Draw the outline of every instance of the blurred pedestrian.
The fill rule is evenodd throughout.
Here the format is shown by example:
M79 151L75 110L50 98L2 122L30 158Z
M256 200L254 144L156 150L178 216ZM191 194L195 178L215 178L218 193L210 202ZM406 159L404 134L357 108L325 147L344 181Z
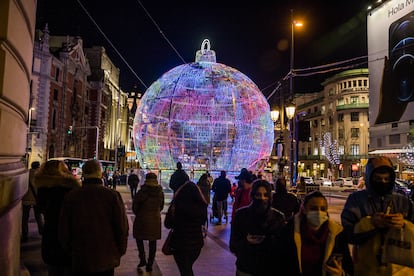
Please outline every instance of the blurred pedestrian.
M207 205L199 188L192 181L188 181L176 191L164 221L165 227L169 229L173 228L172 244L174 249L173 253L174 259L182 276L193 276L194 274L192 267L199 256L204 243L203 237L202 228L207 218Z
M80 184L68 169L66 165L63 161L55 160L50 160L41 166L38 172L35 176L35 185L37 186L38 202L39 211L44 215L44 227L42 237L41 249L43 261L48 265L48 276L55 276L69 275L70 269L70 257L63 249L58 240L58 228L61 221L59 216L64 197L67 193L80 187Z
M259 276L264 275L279 275L277 274L272 274L272 268L277 269L276 250L281 232L284 225L284 215L278 210L271 208L271 186L266 180L258 179L252 183L251 194L252 202L247 206L238 209L235 214L232 221L229 247L231 252L235 254L237 258L236 263L237 270L236 275L255 275Z
M173 174L171 175L169 183L169 187L174 191L174 194L178 189L178 188L188 181L189 181L189 177L187 173L182 169L182 164L181 162L177 162L176 167L177 168Z
M232 200L233 203L235 199L235 194L238 187L238 186L234 181L231 188L230 196Z
M206 200L207 204L210 204L210 198L211 188L212 182L210 182L209 175L207 171L206 173L202 174L199 179L197 183L197 185L200 189L203 195L205 200Z
M31 169L29 170L29 174L28 189L26 193L22 199L22 233L21 242L27 242L28 238L28 225L30 213L30 210L33 208L35 220L36 220L38 232L41 236L43 232L43 219L41 214L37 205L37 188L35 182L35 173L39 170L40 166L40 162L35 161L31 163Z
M284 230L278 245L279 250L278 259L280 260L279 267L276 268L278 273L285 275L322 276L329 275L334 276L353 275L353 268L351 256L342 226L329 218L327 201L324 195L319 191L313 191L306 195L300 212L290 219Z
M291 193L288 192L286 186L286 180L281 178L278 178L276 182L276 188L275 192L272 197L272 207L284 213L286 220L290 219L295 214L299 211L300 205L300 201L295 194Z
M115 190L116 190L117 186L120 185L121 180L120 176L121 177L119 172L120 171L116 170L113 175L112 178L112 189Z
M114 190L108 189L103 186L101 165L98 160L87 160L82 168L83 183L82 188L74 190L67 194L64 200L61 213L61 223L59 227L59 238L60 242L70 256L72 270L75 275L114 275L114 268L119 266L121 256L125 254L127 246L128 234L128 222L123 201L119 192Z
M363 190L366 188L365 184L365 180L363 175L361 175L358 180L357 187L357 189L358 191Z
M396 177L393 164L389 158L381 156L369 158L366 166L365 175L365 181L366 189L352 193L348 197L343 208L341 215L341 221L347 234L348 242L353 245L353 257L355 268L355 275L376 275L385 276L392 275L394 264L390 264L382 263L383 248L386 233L390 228L401 229L404 225L414 221L413 214L414 216L413 204L406 196L393 191Z
M130 175L128 177L128 185L130 189L131 195L132 200L133 200L137 192L138 184L140 180L137 174L135 174L134 170L131 170Z
M164 194L162 188L158 183L156 174L151 172L146 175L144 184L138 192L133 201L133 206L132 208L135 215L133 230L133 235L136 240L140 261L137 267L138 269L145 266L147 272L151 272L155 257L157 245L157 240L161 239L161 214L164 204ZM144 240L148 241L149 246L148 261L146 257L144 245Z
M213 215L218 218L217 225L221 225L223 216L224 215L227 222L227 202L228 196L231 191L231 184L230 180L226 177L226 171L222 170L219 177L214 180L212 187L212 191L214 192L213 203L213 207L216 211L217 212Z
M232 218L233 220L236 210L242 207L249 205L251 201L250 194L251 189L254 176L246 168L242 168L240 173L239 175L235 177L239 182L239 188L236 190L235 195L235 199L233 203L232 212Z

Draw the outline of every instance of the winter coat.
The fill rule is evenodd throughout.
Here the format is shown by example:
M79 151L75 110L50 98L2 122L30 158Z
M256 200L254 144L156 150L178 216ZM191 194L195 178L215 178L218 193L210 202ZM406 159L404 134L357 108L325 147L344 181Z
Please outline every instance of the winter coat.
M138 175L134 174L136 173L131 173L128 178L128 186L129 184L130 188L132 188L136 189L138 186L139 180L140 182Z
M302 220L302 214L297 214L289 220L288 223L284 229L282 234L280 243L278 244L279 252L280 266L276 270L282 275L297 276L302 275L302 269L301 250L302 246L301 223L307 223ZM332 254L342 254L342 268L347 273L343 275L353 275L353 265L348 245L344 236L343 227L334 221L329 219L328 222L328 234L323 255L323 259L322 263L325 264ZM323 269L320 275L327 275Z
M300 201L297 197L297 196L291 193L285 191L283 192L277 192L273 194L272 199L272 207L284 213L286 220L290 219L291 217L299 211L300 205Z
M380 157L375 159L375 162L368 162L366 169L365 190L357 191L349 195L343 209L341 216L341 220L347 236L349 243L354 244L354 253L355 275L392 275L392 268L394 265L381 266L378 261L380 257L381 240L386 232L386 228L382 231L375 228L371 222L371 218L377 210L379 212L384 212L388 205L392 202L391 213L402 213L406 219L412 222L414 213L412 202L405 196L391 191L384 196L377 195L372 186L371 176L376 169L380 167L388 167L391 174L392 181L394 184L395 174L392 165L388 158Z
M63 249L58 240L58 229L60 222L60 213L64 197L70 191L80 187L80 183L73 177L69 175L64 176L35 175L35 182L37 186L38 198L38 207L40 211L44 216L44 230L42 236L42 240L41 249L43 261L49 265L54 265L58 266L70 264L70 259L68 254Z
M250 274L260 276L271 275L271 267L275 267L277 261L275 248L277 248L282 230L284 225L284 215L278 210L271 208L263 215L257 214L252 206L250 205L237 210L232 220L229 246L231 251L235 254L237 258L236 263L237 269ZM260 235L265 235L264 241L259 244L250 244L247 240L247 234Z
M63 205L61 216L61 224L59 228L59 235L60 241L66 250L70 253L72 260L72 270L75 272L97 272L111 269L120 265L120 257L125 254L127 246L128 234L128 222L123 201L119 192L102 186L102 180L97 178L84 179L82 188L73 191L66 196Z
M213 184L212 189L215 194L215 199L218 201L223 201L227 199L229 194L231 191L231 183L226 177L220 176L214 180Z
M135 218L133 226L133 235L135 239L142 240L157 240L161 239L161 214L164 204L164 194L161 187L158 183L156 179L146 179L143 185L134 198L132 208L135 215Z
M204 198L208 204L211 202L210 194L211 192L211 183L209 177L206 175L202 175L197 183L197 185L200 189L204 197Z
M189 176L188 175L185 171L181 169L177 169L171 176L170 179L169 186L175 193L177 190L177 189L189 180Z
M164 223L165 227L169 229L174 228L172 241L173 247L176 253L174 254L186 254L186 252L192 252L202 249L204 242L202 231L202 227L207 219L207 204L203 201L192 202L176 200L174 199L171 204L166 215ZM190 183L188 185L195 185Z

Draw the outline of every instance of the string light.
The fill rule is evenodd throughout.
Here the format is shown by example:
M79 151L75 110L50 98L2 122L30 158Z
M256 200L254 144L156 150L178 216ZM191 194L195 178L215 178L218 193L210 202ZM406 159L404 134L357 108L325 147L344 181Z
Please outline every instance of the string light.
M337 140L333 140L332 138L332 134L330 132L326 132L323 136L323 139L320 140L320 148L323 149L323 154L328 160L330 164L334 165L338 165L340 164L340 160L338 150L338 144Z
M410 143L403 147L402 146L403 151L399 154L397 158L398 158L399 162L409 165L414 165L414 148L413 144Z

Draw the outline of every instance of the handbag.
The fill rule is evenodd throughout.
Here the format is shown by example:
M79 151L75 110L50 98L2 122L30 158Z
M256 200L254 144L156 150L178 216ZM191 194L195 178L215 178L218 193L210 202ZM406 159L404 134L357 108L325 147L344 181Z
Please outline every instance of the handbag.
M170 230L166 238L162 247L162 253L165 255L172 255L174 250L172 245L173 239L173 229L170 229Z
M406 220L405 221L405 226L401 229L396 229L392 228L387 231L385 238L382 259L382 263L391 263L414 268L414 243L413 245L414 237L414 224Z

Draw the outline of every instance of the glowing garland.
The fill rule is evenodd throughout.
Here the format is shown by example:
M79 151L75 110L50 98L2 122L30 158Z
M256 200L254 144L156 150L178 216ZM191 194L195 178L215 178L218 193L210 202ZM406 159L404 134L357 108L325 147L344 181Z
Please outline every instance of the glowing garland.
M332 138L332 134L330 132L326 132L323 136L323 138L320 142L320 147L324 149L324 154L325 156L328 160L330 164L334 165L338 165L340 164L340 160L338 152L338 144L337 140L333 140Z
M403 150L403 152L398 155L398 158L399 162L409 165L414 165L414 146L410 143L402 148Z

